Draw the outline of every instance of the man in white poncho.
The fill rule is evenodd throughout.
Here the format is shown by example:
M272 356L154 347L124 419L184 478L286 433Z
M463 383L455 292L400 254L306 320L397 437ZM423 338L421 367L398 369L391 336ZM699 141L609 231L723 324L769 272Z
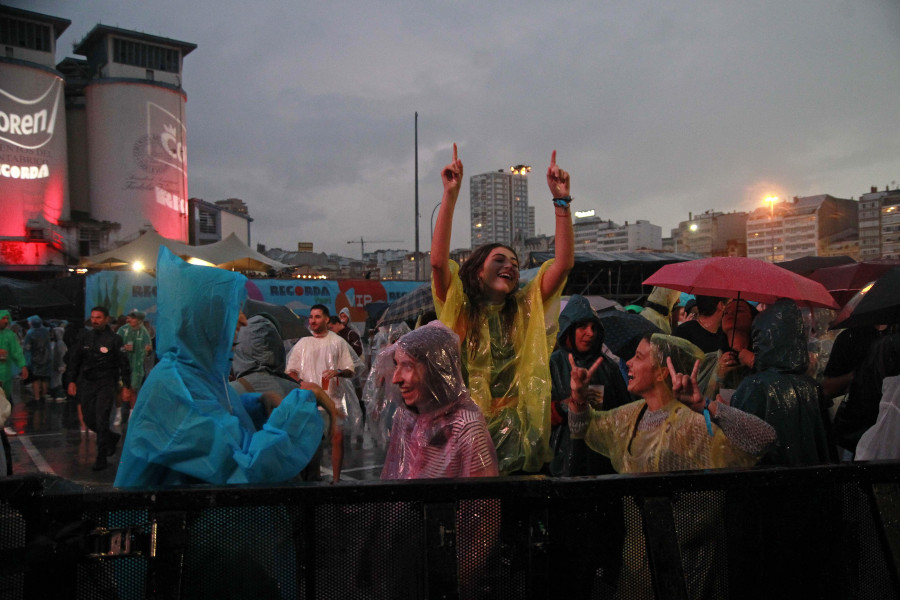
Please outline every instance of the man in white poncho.
M338 409L344 411L348 417L345 423L345 433L361 432L361 411L352 380L356 369L363 366L361 362L347 342L339 336L328 330L329 313L328 308L319 303L311 307L307 326L313 335L299 340L290 352L285 370L288 375L298 380L320 384L331 398Z

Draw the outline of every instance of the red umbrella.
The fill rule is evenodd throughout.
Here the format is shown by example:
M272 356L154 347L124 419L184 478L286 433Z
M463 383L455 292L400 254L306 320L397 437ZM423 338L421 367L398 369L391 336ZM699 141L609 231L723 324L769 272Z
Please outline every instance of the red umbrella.
M770 304L781 298L791 298L801 305L837 309L839 307L821 284L762 260L742 257L714 257L666 265L661 268L653 275L643 282L644 285L660 286L693 294L742 299Z
M853 295L869 283L878 279L889 270L900 265L900 260L883 260L857 263L818 269L808 276L812 280L820 282L842 307L853 297Z

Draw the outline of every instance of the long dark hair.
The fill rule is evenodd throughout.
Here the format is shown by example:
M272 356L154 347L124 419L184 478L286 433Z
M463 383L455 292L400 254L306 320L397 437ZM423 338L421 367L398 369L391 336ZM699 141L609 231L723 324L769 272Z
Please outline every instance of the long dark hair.
M518 256L514 249L504 244L498 243L490 243L476 248L460 267L459 274L464 292L469 300L467 314L465 315L467 322L467 341L470 352L477 348L479 341L479 329L473 326L478 322L482 310L487 303L487 297L480 279L479 274L492 251L497 248L503 248L512 252L518 264ZM506 295L503 308L499 311L504 332L511 334L517 310L514 293Z

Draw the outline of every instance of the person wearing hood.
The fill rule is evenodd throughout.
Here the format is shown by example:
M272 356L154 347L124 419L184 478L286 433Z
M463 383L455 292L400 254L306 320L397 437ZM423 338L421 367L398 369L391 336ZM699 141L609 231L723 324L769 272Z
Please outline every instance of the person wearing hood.
M10 312L5 309L0 309L0 384L8 400L12 405L12 388L13 380L20 369L23 380L27 379L29 375L23 350L18 337L9 327L11 320ZM15 436L17 431L5 425L5 420L0 426L3 426L3 444L9 446L5 436Z
M140 487L189 484L280 483L295 477L312 457L322 436L323 426L312 391L294 390L275 405L264 406L258 393L240 396L227 384L235 333L246 320L240 310L246 295L244 275L216 268L189 265L162 246L157 262L158 302L157 346L161 359L148 376L135 403L115 483L116 487Z
M117 335L122 338L124 351L128 357L131 370L131 388L138 393L145 377L144 362L144 357L152 351L151 336L144 324L146 316L144 312L135 309L126 315L126 325L121 327L117 331Z
M462 378L459 337L440 321L434 321L401 337L391 349L395 366L391 383L399 387L400 397L393 421L390 439L381 478L393 479L477 477L498 475L497 456L482 413L471 398Z
M793 299L779 299L753 320L752 337L755 358L754 365L755 373L743 379L732 397L732 406L762 419L774 427L778 436L776 443L763 458L763 464L787 465L810 465L831 462L817 382L806 374L809 360L802 316Z
M553 427L551 435L551 445L554 451L554 458L550 465L550 473L555 476L571 476L609 474L615 472L608 458L587 448L583 439L570 440L567 416L567 406L571 396L570 379L572 367L570 363L570 356L577 367L588 368L602 357L600 367L595 370L589 383L602 398L602 406L608 410L632 401L618 366L617 358L613 357L604 345L604 329L600 319L586 298L580 295L572 295L559 317L558 348L550 355L550 368L552 384L551 400Z
M672 325L670 317L674 306L678 303L681 295L680 291L670 289L656 286L652 290L640 314L659 328L661 332L668 335L672 333Z
M52 354L50 330L44 326L43 321L39 315L33 315L27 318L29 329L25 336L23 343L28 370L31 377L33 398L35 402L46 401L49 397L49 384L52 368Z
M589 369L573 366L571 377L572 396L569 407L569 425L573 439L584 438L590 448L610 458L617 473L661 472L710 468L745 467L754 465L775 440L775 430L759 418L728 406L717 400L704 399L696 378L703 352L681 337L652 334L642 339L634 356L628 363L628 392L642 399L611 410L596 410L588 404L588 382L602 361L596 361Z
M311 382L298 382L284 373L286 355L277 323L270 315L264 313L251 316L238 333L231 370L235 380L229 383L238 394L251 393L262 393L265 399L271 398L278 401L295 389L305 389L311 391L314 395L325 424L325 434L323 440L331 441L333 482L339 481L343 456L343 437L339 422L346 416L335 407L334 403L319 385ZM321 442L310 462L302 471L300 476L303 481L320 481L320 464L323 448Z

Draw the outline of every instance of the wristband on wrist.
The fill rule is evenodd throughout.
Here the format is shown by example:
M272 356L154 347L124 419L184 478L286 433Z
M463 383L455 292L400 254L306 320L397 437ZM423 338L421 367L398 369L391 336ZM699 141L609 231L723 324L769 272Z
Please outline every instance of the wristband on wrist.
M556 206L563 208L568 208L573 199L571 196L564 196L566 197L553 198L552 203Z

